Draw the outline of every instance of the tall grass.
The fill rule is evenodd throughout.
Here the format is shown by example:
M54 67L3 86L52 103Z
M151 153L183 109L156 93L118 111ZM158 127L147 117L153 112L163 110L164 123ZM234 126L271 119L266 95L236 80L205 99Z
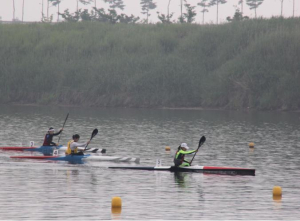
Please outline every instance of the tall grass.
M143 107L205 107L239 109L243 108L264 109L298 109L300 105L300 18L291 19L273 18L268 20L259 19L220 25L207 25L203 26L183 24L161 25L139 25L117 24L113 25L93 22L49 24L26 24L0 25L0 102L77 105Z

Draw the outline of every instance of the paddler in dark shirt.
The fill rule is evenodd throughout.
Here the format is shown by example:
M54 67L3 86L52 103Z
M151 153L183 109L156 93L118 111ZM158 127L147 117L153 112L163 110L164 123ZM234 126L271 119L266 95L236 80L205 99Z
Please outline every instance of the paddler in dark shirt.
M178 148L178 150L175 155L174 162L175 166L180 167L190 166L190 162L189 162L185 160L184 159L185 155L190 154L191 154L197 151L198 150L192 150L188 151L189 148L186 143L182 143Z
M56 146L58 145L51 140L53 140L53 136L56 136L60 134L63 130L62 128L59 132L55 133L53 132L55 132L54 128L50 127L47 134L46 134L44 139L43 146Z

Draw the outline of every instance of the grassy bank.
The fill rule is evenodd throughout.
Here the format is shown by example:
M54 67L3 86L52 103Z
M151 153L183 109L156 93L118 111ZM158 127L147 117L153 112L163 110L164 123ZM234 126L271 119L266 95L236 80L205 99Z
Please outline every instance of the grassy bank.
M300 108L300 19L287 19L276 18L268 20L252 20L220 25L141 25L118 24L114 25L99 23L78 23L10 25L0 24L0 103L22 103L107 106L150 107L200 107L238 109L244 108L263 109L280 109L291 110Z

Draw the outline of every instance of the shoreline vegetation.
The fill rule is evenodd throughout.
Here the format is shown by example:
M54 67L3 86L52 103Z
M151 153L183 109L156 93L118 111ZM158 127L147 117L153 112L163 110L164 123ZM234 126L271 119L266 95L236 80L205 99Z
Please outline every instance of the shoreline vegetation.
M296 111L300 109L300 18L273 18L271 19L254 19L228 23L219 25L171 24L111 24L91 22L67 22L56 24L39 23L33 24L0 24L0 104L24 104L74 106L153 108L193 108L243 110L273 110Z

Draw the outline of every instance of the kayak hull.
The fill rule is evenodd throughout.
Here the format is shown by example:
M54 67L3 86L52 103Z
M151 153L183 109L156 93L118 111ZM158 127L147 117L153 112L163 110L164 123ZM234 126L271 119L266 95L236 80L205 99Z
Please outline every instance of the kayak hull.
M35 151L45 153L52 154L52 153L55 148L59 150L60 151L66 151L68 147L60 145L56 147L54 146L49 146L31 147L0 147L0 150L13 151ZM90 148L88 148L88 149L84 151L89 152L95 153L97 152L106 153L106 149ZM83 147L82 150L84 149Z
M123 157L103 156L92 156L88 154L89 155L77 155L57 156L12 156L9 158L18 159L26 159L43 160L62 161L66 161L76 163L80 163L84 161L107 161L126 162L132 162L139 163L140 159L138 158Z
M192 172L208 174L231 175L246 175L255 176L255 169L238 168L226 167L221 167L201 166L180 167L170 166L160 166L158 167L108 167L111 169L121 169L142 170L160 171L181 172Z

